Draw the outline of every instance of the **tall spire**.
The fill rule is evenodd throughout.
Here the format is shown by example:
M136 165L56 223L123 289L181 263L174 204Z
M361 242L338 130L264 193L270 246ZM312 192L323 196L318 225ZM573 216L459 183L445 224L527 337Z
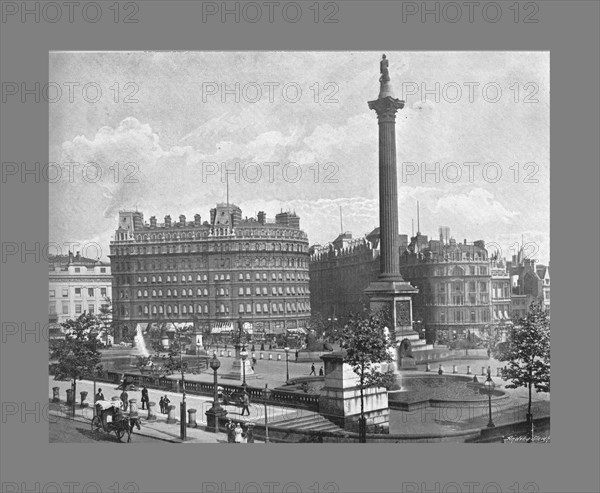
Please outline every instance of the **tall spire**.
M419 205L419 201L417 201L417 235L420 235L420 220Z
M339 208L340 216L340 231L342 235L344 233L343 224L342 208L340 204Z

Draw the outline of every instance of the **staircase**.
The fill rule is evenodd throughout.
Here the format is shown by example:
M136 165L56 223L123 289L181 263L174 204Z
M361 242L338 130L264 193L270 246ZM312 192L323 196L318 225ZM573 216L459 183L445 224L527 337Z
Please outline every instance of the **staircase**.
M313 431L318 431L339 432L344 431L343 429L319 414L311 411L303 411L302 416L291 418L282 417L283 419L276 419L270 422L271 426L287 429L297 429Z

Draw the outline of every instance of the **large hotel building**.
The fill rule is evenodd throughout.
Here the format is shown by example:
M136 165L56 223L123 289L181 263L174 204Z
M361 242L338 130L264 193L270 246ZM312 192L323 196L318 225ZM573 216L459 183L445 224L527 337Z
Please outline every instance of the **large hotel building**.
M263 211L254 218L242 218L242 209L232 204L220 203L210 211L210 221L202 222L199 213L189 222L183 214L174 222L168 214L160 224L153 215L146 223L142 213L137 211L119 211L119 224L109 247L113 278L112 290L113 316L117 330L117 339L132 335L138 324L146 325L158 321L193 324L205 334L224 326L235 327L235 321L240 318L251 323L255 332L269 334L282 333L291 328L305 328L310 317L309 282L308 266L309 260L308 236L300 229L300 218L294 213L283 211L270 220Z

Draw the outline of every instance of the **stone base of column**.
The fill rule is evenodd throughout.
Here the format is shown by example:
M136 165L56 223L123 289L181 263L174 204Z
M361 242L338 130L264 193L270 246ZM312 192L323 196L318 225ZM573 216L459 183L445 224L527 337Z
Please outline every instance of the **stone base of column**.
M219 420L224 419L227 414L226 410L219 406L215 408L214 405L210 409L205 412L207 419L206 431L215 433L219 432Z

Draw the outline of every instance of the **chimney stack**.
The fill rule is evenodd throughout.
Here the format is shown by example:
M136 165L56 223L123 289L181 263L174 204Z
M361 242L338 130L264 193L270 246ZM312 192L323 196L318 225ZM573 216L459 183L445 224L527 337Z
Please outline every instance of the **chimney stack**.
M181 227L185 227L186 225L186 216L184 215L180 215L179 218L180 225Z
M150 219L150 227L152 228L156 228L157 224L156 216L151 216Z
M166 227L171 227L171 217L170 215L166 215L164 219L165 228Z
M266 215L264 211L260 211L258 214L258 221L259 223L264 225L266 221Z
M194 223L195 227L200 227L201 225L201 216L200 214L196 214L194 217Z

